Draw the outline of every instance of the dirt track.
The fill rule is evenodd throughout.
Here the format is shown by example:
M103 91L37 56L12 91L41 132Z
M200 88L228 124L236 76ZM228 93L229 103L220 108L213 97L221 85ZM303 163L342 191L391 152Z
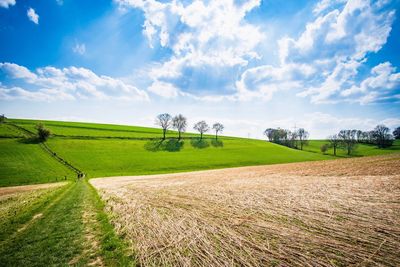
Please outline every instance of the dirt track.
M124 235L141 265L200 266L267 266L333 266L337 265L386 266L400 266L400 177L399 172L400 154L385 156L238 168L175 174L97 179L91 180L106 202L107 209L115 215L113 222L119 234Z
M51 188L56 187L62 186L68 183L66 182L60 182L56 183L50 183L42 184L28 185L18 186L4 187L0 187L0 197L6 196L7 195L25 192L34 190Z

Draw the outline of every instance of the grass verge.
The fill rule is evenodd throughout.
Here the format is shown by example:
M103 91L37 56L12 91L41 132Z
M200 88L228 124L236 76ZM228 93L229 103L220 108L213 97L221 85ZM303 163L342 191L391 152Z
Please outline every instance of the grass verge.
M7 234L0 246L0 262L6 266L38 266L61 265L99 265L116 266L133 264L124 253L124 245L117 237L108 221L108 217L103 210L103 206L94 188L90 186L86 180L81 180L65 187L54 195L47 198L35 209L28 209L21 213L21 219L18 227L10 226L8 233L12 232L15 234ZM11 222L13 216L4 225L15 225Z

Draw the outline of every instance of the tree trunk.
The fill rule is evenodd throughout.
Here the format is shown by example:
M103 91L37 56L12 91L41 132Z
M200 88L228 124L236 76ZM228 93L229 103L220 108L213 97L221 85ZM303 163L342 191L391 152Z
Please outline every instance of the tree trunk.
M178 130L179 136L178 140L179 139L180 141L181 137L181 132L179 131Z
M165 141L166 135L166 129L163 129L163 138Z
M200 140L202 140L203 133L201 131L201 136Z
M218 140L218 132L216 130L216 140Z
M336 145L333 146L334 152L334 156L336 156Z

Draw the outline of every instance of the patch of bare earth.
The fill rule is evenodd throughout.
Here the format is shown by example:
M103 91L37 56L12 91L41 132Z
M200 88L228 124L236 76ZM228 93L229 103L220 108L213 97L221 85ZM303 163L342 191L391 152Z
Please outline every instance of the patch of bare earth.
M26 192L35 190L53 188L62 186L67 184L67 182L59 182L57 183L56 183L36 184L32 185L14 186L6 187L0 187L0 199L7 197L10 195Z
M114 215L113 222L119 234L125 237L141 265L196 266L345 266L349 265L372 266L400 266L400 176L399 171L400 157L396 155L325 161L227 169L176 174L96 179L91 181L99 190L108 208Z

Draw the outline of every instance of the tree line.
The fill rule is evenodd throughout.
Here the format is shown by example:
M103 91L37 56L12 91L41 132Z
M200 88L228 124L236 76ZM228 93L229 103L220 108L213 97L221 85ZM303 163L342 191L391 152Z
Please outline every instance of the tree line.
M328 138L329 142L328 147L332 147L335 156L338 148L342 148L346 150L348 156L357 148L357 144L361 143L375 145L379 148L384 148L389 147L393 145L394 139L400 139L400 127L397 127L393 132L393 134L390 133L390 129L386 126L381 124L376 126L373 130L367 131L363 131L355 129L349 130L342 130L337 134L333 135ZM321 152L326 152L325 148L321 147Z
M188 123L187 122L187 118L180 114L176 115L174 117L167 113L162 113L164 114L159 114L156 118L156 124L162 128L163 132L163 140L167 139L166 138L166 134L169 129L175 129L178 133L178 137L179 141L182 137L182 133L186 131ZM196 123L192 128L200 133L200 140L204 139L202 135L210 130L210 126L203 120ZM215 134L215 139L217 140L219 134L223 132L224 128L224 125L218 122L217 122L212 125L212 129L214 130Z
M268 141L289 147L302 150L304 146L308 144L309 133L303 128L299 128L298 130L292 131L285 129L279 128L275 129L273 128L269 128L264 131L264 136L265 134L268 139Z
M357 144L362 143L375 145L379 148L384 148L392 146L395 139L400 139L400 127L397 127L391 134L389 128L382 124L376 126L373 130L367 131L363 131L355 129L349 130L342 130L335 134L328 137L328 144L323 144L320 148L321 152L325 153L330 148L332 148L335 157L338 149L342 149L346 151L347 155L349 155L354 152L357 147ZM275 143L289 147L302 150L304 146L308 144L309 132L302 128L297 129L299 130L292 131L280 128L267 128L264 133L269 141Z

